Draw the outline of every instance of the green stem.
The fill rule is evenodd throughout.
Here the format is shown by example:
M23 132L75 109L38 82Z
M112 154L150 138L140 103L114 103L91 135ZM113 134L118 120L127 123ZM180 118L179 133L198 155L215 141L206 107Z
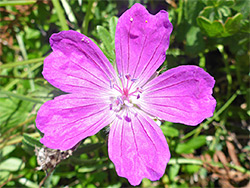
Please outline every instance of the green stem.
M9 6L22 5L26 5L33 4L37 2L36 0L19 0L17 1L6 1L0 2L0 7L3 6L8 6L11 5Z
M44 102L37 99L36 99L29 97L19 94L7 91L1 90L0 89L0 94L2 94L13 97L18 98L22 100L28 101L36 103L44 103Z
M0 70L3 69L7 68L11 68L19 66L31 64L35 63L39 63L43 61L45 58L46 57L41 57L43 58L39 58L28 60L22 61L10 63L0 65Z
M198 159L179 158L171 158L169 162L168 163L169 165L184 164L185 164L202 165L208 162L208 161L206 161ZM234 169L246 174L250 175L250 171L246 169L243 167L227 163L228 164L225 164L227 166ZM210 164L217 167L224 168L224 164L220 163L220 162L209 161L209 164Z
M177 25L179 25L181 23L183 11L183 0L180 0L179 3L178 14Z
M64 12L60 4L59 0L52 0L52 2L55 8L60 22L61 28L61 30L69 30L69 28L67 24L66 18L65 17Z
M24 59L24 60L28 60L28 57L25 45L23 41L23 38L21 34L20 33L16 35L17 41L21 51L22 55ZM33 79L29 80L29 84L30 84L31 91L34 91L35 89L35 85L33 80L31 80ZM32 79L33 75L32 71L30 71L30 66L28 65L26 65L28 70L28 75L30 79L31 77Z
M90 19L91 11L94 1L95 0L88 0L88 3L86 15L85 14L84 20L82 26L82 28L83 34L87 35L88 33L88 28Z
M223 57L223 60L225 64L226 77L228 82L228 86L227 91L228 97L226 98L228 98L231 92L232 84L232 77L230 71L229 63L228 60L228 56L224 50L224 46L222 45L218 45L217 47L218 49L221 53Z
M200 125L200 126L188 133L180 139L183 140L184 140L188 138L194 134L195 134L196 137L199 134L203 128L209 124L215 119L218 117L219 117L220 114L227 109L229 105L233 102L238 95L239 93L239 91L236 91L229 99L218 111L214 113L213 117L210 118L205 122L201 124Z
M4 90L9 90L16 84L21 80L17 79L14 79L16 80L11 81L9 84L4 87ZM44 63L41 62L36 64L30 68L30 71L33 71L39 67ZM21 77L25 77L29 74L27 72L23 72L20 76Z
M4 148L6 146L16 144L21 143L23 139L23 138L22 134L21 136L18 136L13 139L3 143L4 144L0 144L0 149ZM36 133L32 133L28 135L35 138L39 138L40 136L40 135L37 131Z

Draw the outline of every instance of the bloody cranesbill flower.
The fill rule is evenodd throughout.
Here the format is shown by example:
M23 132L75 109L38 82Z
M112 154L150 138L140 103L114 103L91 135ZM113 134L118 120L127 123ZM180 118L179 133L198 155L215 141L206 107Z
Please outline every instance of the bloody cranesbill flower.
M87 37L75 31L64 31L51 35L50 42L53 51L44 61L44 67L43 74L45 79L54 86L70 94L65 94L43 104L38 112L36 121L37 127L45 135L40 141L46 146L53 149L67 150L71 148L84 138L93 135L106 126L110 126L108 146L109 156L115 166L118 175L127 178L132 185L138 185L144 177L153 180L157 180L164 174L166 166L170 158L170 152L165 138L160 128L152 118L156 117L168 121L190 125L197 125L206 118L212 116L216 102L211 95L215 80L202 69L196 66L181 66L169 70L157 77L155 72L164 61L169 43L169 39L172 28L167 12L162 10L157 15L151 15L141 4L136 4L119 18L116 30L115 43L117 72L112 66L97 45Z

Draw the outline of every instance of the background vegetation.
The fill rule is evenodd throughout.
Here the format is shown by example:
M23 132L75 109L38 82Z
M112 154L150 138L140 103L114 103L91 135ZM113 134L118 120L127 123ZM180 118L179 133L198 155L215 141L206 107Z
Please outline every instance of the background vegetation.
M139 187L240 187L249 186L250 168L249 124L250 106L249 71L249 49L250 45L249 40L250 27L249 22L249 10L250 4L248 0L143 0L115 1L107 0L89 1L79 0L25 0L13 1L1 0L0 5L0 187L36 187L40 186L49 187L91 187L125 187L130 186L126 179L117 176L114 166L108 157L107 148L108 131L104 129L96 135L84 140L67 160L67 154L57 153L55 154L62 157L53 163L58 165L54 168L47 163L44 167L50 175L47 179L43 170L35 170L39 166L35 154L35 147L42 147L38 140L41 136L35 125L36 112L44 102L62 93L57 89L51 86L42 76L43 60L51 51L48 40L52 33L70 29L79 31L94 39L99 45L111 62L114 60L114 36L117 19L121 14L135 3L140 2L145 5L150 12L155 14L162 9L167 10L174 28L171 38L170 48L167 52L164 64L168 69L180 65L198 65L214 76L216 83L213 94L217 101L217 106L213 117L208 119L195 128L165 121L161 127L170 147L172 157L162 178L158 181L154 182L144 179ZM54 152L45 150L49 153Z

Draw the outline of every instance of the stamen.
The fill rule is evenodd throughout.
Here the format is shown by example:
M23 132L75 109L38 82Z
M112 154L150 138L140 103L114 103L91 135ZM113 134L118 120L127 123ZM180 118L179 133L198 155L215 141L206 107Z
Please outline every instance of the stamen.
M140 98L140 94L138 94L137 97L138 100Z
M134 82L138 79L134 78L130 80L132 81L133 82Z
M114 84L113 87L114 89L121 93L122 93L122 91L120 87L118 85Z
M121 97L119 97L121 96L117 97L118 102L121 104L123 104L123 101Z
M127 117L129 116L124 116L124 118L127 122L131 122L131 118Z
M125 76L127 80L131 80L131 76L132 75L129 74L125 75Z

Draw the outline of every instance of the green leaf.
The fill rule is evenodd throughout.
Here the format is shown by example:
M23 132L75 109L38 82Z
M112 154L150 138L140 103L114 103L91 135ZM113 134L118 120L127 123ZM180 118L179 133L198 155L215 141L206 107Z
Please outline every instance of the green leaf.
M160 127L164 135L170 137L178 137L179 135L179 130L173 127L163 125L161 126Z
M115 40L115 35L116 27L118 20L118 18L114 16L109 20L109 27L110 35L113 41Z
M88 166L88 165L92 166L96 165L101 162L107 161L108 160L107 158L103 158L99 159L100 158L96 159L82 159L78 157L77 156L76 158L74 153L73 156L69 159L71 164L84 166Z
M87 153L95 150L100 148L105 144L103 143L96 143L94 144L86 144L81 147L78 148L74 153L74 155L79 155L83 153Z
M30 28L29 27L25 27L25 38L30 40L31 39L39 39L39 38L41 34L41 32L39 30Z
M239 31L239 30L241 23L242 17L243 17L241 13L239 13L234 16L230 18L228 18L225 24L225 27L226 31L229 35L233 35L234 34L238 31Z
M39 147L43 147L43 146L42 142L41 144L39 140L33 137L28 134L24 133L26 134L23 134L23 141L24 141L30 145L31 146L35 147L35 146Z
M111 62L112 63L114 61L115 57L114 48L115 50L114 42L110 34L107 29L102 26L97 26L97 30L99 38L100 38L104 45L105 49L106 50L108 54L108 58Z
M222 17L221 13L217 11L219 10L214 8L215 7L209 6L207 7L206 7L200 12L199 16L202 16L206 18L210 21L213 22L215 20L221 19Z
M210 37L221 37L221 36L224 32L224 28L222 24L223 23L217 20L213 22L212 22L208 19L202 16L198 16L197 21L197 23L204 32Z
M29 115L34 104L26 101L21 101L15 98L0 98L0 128L2 131L3 134L4 132L4 131L11 127L19 124L25 121L28 116Z
M27 134L24 134L23 137L22 144L23 144L22 148L28 153L32 155L34 154L35 148L36 146L40 148L43 147L43 143L42 145L39 140Z
M235 1L236 0L219 0L219 2L220 4L218 5L223 6L228 6L229 7L234 5Z
M180 165L178 164L174 164L176 165L171 165L168 170L168 175L170 180L173 181L174 181L175 178L178 174L180 169Z
M10 171L17 171L23 168L24 166L24 164L22 160L18 158L12 157L11 157L0 163L0 171L5 171L3 170Z
M18 181L18 182L26 187L33 188L38 188L39 187L38 184L35 183L26 178L20 178Z
M194 149L190 148L191 147L187 144L185 143L181 143L179 144L178 144L175 151L176 151L176 153L182 154L186 154L193 153Z
M203 37L201 33L201 32L200 28L195 26L191 26L186 35L186 44L185 49L186 53L193 55L196 55L205 50L205 45Z
M182 171L188 173L189 174L193 174L197 172L198 172L201 167L200 165L194 165L188 164L190 165L185 165L182 167Z
M7 181L9 177L10 173L9 171L1 171L0 176L0 185L4 185L2 184Z
M226 17L230 16L231 15L231 11L229 7L225 6L222 7L217 10L221 13L219 14L221 14Z
M185 143L180 143L177 145L176 152L180 154L187 153L185 154L192 153L193 153L195 149L197 149L206 144L206 136L201 135L201 136L194 137Z
M241 32L250 33L250 24L249 20L245 19L246 20L242 20L241 23L241 31L240 29Z
M11 145L9 146L5 146L0 152L0 161L1 161L3 157L7 156L9 154L14 150L15 150L15 146Z
M88 167L84 166L79 168L78 171L78 173L81 173L92 172L96 170L100 169L104 167L112 168L114 166L111 164L107 164L103 163L105 164L100 164Z

